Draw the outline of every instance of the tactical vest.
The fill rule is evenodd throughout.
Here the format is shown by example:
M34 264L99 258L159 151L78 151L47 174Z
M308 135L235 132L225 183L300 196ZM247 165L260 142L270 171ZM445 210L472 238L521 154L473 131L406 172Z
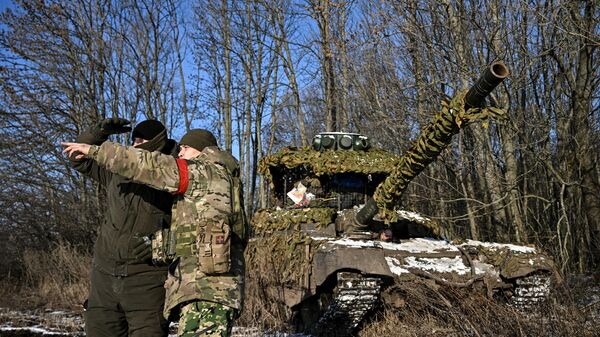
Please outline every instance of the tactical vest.
M234 234L243 242L247 241L248 231L248 223L244 207L243 192L243 185L240 176L240 169L237 161L229 152L218 149L218 147L206 147L200 155L210 161L226 168L232 180L231 183L232 208L229 223Z
M201 158L188 161L189 182L188 191L183 195L178 196L175 203L174 211L176 222L176 255L182 257L198 255L196 244L197 236L215 223L228 223L231 215L231 180L227 171L224 167L207 162ZM199 177L205 174L207 179Z

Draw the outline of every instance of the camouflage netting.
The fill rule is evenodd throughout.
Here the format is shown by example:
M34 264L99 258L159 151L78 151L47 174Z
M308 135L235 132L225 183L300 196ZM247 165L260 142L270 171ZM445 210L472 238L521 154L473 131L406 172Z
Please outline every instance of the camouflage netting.
M295 233L290 235L274 235L270 236L266 239L255 239L249 242L245 253L247 265L253 270L257 270L261 278L271 284L275 284L292 288L300 288L304 286L303 282L310 273L312 260L314 253L318 247L319 241L312 240L309 236L301 233Z
M252 220L252 226L255 238L249 242L245 252L247 266L250 266L250 270L257 270L260 277L266 284L284 286L292 288L303 288L303 282L309 274L313 255L317 248L319 243L300 231L300 224L314 224L318 226L325 226L332 223L336 213L335 209L327 208L304 208L302 209L288 209L272 210L262 209L256 212Z
M504 111L493 107L464 109L466 90L453 98L450 102L442 100L442 110L436 115L431 123L424 129L419 138L408 152L403 155L386 180L378 186L373 197L384 214L385 221L394 221L396 215L393 209L387 209L400 199L410 182L426 167L435 160L438 156L451 142L453 136L458 133L461 128L476 120L482 120L483 126L487 127L490 117L498 118L504 116Z
M301 209L286 209L274 210L262 209L256 212L252 219L252 227L255 234L259 235L279 231L292 230L296 231L300 229L300 224L316 224L317 228L324 227L333 222L336 214L336 210L331 208L303 208Z
M555 270L555 267L552 261L543 254L533 253L516 253L507 248L493 248L479 247L478 250L479 254L484 257L484 262L496 266L499 270L500 275L504 278L509 279L525 276L533 272L541 270L551 272Z
M329 175L337 173L347 173L351 172L355 173L372 174L389 174L397 165L399 157L387 151L380 149L372 148L367 151L335 151L331 150L323 151L316 151L309 147L299 148L289 147L281 150L276 153L261 159L259 163L259 171L271 184L280 177L276 176L281 173L277 170L282 168L289 169L304 168L308 172L312 172L316 176Z
M286 291L301 291L307 287L311 269L311 265L314 254L320 243L301 233L296 233L287 235L273 235L266 237L260 237L250 240L245 251L246 271L245 301L243 315L240 320L245 326L258 326L265 328L280 330L288 330L291 312L285 303Z

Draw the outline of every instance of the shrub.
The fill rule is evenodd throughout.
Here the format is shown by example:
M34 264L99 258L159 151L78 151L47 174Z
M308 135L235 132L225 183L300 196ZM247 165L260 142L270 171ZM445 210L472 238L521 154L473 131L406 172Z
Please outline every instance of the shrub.
M91 263L91 254L76 248L73 244L59 241L49 252L30 250L25 251L23 258L25 273L25 282L21 290L21 297L28 306L64 307L74 308L80 306L87 296L89 287L89 275Z

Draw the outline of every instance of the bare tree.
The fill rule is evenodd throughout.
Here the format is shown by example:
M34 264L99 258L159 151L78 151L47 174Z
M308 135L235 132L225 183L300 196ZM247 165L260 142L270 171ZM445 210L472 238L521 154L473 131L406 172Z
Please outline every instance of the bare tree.
M45 2L25 0L14 2L14 7L3 13L0 19L3 25L0 41L0 81L2 108L0 115L3 141L0 151L3 163L0 173L8 183L2 198L3 208L2 223L11 224L13 238L21 243L20 254L25 249L47 249L54 242L61 240L72 241L89 250L103 202L103 191L73 172L61 152L58 142L73 139L79 133L104 117L121 116L135 120L139 114L175 124L179 117L174 101L178 91L172 88L174 71L170 20L174 19L167 3L155 1L128 3L95 0L55 1Z

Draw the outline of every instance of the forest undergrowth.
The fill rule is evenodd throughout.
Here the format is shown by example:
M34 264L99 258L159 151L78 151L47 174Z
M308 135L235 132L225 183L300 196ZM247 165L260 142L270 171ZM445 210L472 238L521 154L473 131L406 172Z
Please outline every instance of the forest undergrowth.
M77 310L82 308L82 303L86 299L89 288L89 274L92 258L90 253L77 248L71 244L59 242L49 252L30 250L24 252L22 260L22 275L18 277L6 275L0 295L0 305L4 307L33 309L38 308L61 308Z

